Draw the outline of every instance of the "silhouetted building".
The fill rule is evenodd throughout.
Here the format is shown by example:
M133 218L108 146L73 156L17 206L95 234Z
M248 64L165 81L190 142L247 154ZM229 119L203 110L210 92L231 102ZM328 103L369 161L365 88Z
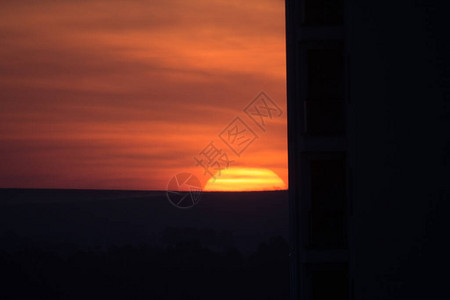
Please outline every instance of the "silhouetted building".
M448 293L444 278L437 275L438 269L447 272L447 236L449 203L450 163L450 40L446 29L449 25L445 1L402 1L378 2L331 0L286 0L287 74L289 159L289 176L291 232L292 299L434 299Z

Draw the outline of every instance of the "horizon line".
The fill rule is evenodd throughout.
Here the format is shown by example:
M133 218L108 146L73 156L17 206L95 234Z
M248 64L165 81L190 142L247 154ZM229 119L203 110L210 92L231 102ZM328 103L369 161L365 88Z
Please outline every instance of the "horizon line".
M127 192L125 191L132 192L168 192L168 190L142 190L136 189L138 190L128 189L107 189L85 188L42 188L24 187L26 188L18 187L0 187L0 190L54 190L77 191L116 191L121 192L119 191ZM240 192L270 192L283 191L287 191L290 189L278 189L274 190L253 190L231 191L210 191L200 190L200 192L204 193L227 192L225 193ZM189 191L177 191L180 192L191 192Z

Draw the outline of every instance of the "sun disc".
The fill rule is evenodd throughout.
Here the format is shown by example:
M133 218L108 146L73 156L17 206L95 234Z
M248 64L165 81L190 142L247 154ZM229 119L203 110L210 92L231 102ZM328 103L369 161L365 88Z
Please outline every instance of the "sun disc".
M203 191L258 191L281 190L287 189L287 187L283 180L275 173L269 169L255 168L229 168L217 172L214 177L210 178L204 187Z

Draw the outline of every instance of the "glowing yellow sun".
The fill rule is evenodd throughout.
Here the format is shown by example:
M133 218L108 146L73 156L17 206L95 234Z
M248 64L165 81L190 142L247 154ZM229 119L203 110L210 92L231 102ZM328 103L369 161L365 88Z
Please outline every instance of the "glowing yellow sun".
M257 191L280 190L288 189L283 180L276 174L272 171L268 169L252 168L228 168L230 169L225 169L215 174L215 180L212 176L204 186L204 191Z

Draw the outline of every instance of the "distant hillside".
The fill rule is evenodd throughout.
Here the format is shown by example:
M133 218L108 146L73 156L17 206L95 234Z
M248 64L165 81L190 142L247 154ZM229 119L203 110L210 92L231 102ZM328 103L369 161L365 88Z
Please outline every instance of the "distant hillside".
M253 251L260 242L278 234L287 239L288 225L288 210L287 191L259 192L203 192L201 200L194 208L184 210L178 209L171 205L162 191L129 191L81 190L0 189L0 249L11 247L19 247L24 244L38 245L43 248L64 251L76 248L91 249L108 247L112 245L136 245L142 243L157 244L172 243L178 240L195 239L200 240L203 244L216 248L233 246L245 252ZM9 240L8 244L2 241Z

